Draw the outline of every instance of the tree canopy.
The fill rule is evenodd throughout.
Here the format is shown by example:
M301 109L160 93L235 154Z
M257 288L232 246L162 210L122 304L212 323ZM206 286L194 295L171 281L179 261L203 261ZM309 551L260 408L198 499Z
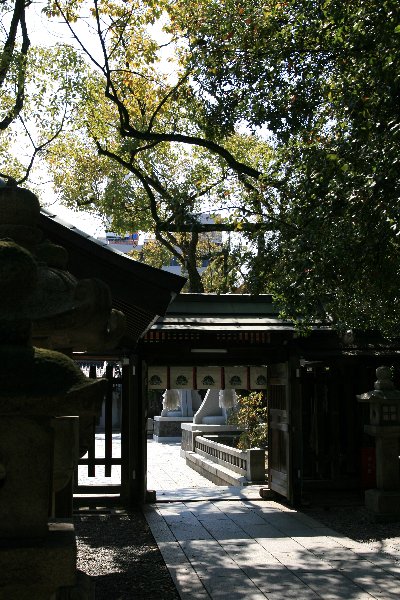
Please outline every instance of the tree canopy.
M54 0L47 7L48 16L62 15L72 29L88 8L100 45L97 53L85 45L85 36L75 36L97 69L97 75L88 76L67 137L57 139L57 152L48 153L51 169L65 196L87 206L94 202L103 211L114 212L117 223L126 230L124 216L154 225L155 234L174 247L177 232L194 238L207 229L198 219L203 203L224 217L213 228L243 232L255 249L247 256L247 290L272 292L285 315L306 324L318 319L345 328L380 329L389 336L399 334L399 114L400 8L394 0L356 0L350 4L335 0L254 0L244 3L239 0L162 0L155 5L152 0L95 0L83 3L78 0ZM161 24L168 37L161 37Z
M223 137L208 138L194 116L202 109L192 89L190 74L174 57L175 76L162 74L163 58L157 54L159 48L147 31L159 13L145 3L94 3L93 7L103 54L100 62L92 51L88 54L106 80L105 96L98 76L93 75L79 104L73 130L57 140L47 154L49 167L64 201L70 204L76 203L89 210L100 210L111 218L113 231L153 230L156 237L181 264L189 278L191 291L204 292L204 286L196 265L202 255L201 234L211 230L235 231L240 227L255 227L253 222L242 224L244 198L254 194L254 186L237 174L236 167L253 173L270 159L270 146L261 138L238 131ZM54 9L66 17L71 5L55 3ZM213 219L205 225L201 218L204 212L212 215ZM210 260L215 261L218 253L214 251ZM221 251L221 265L225 252L224 247Z
M209 128L233 130L243 119L251 128L268 128L274 149L272 159L261 178L266 187L260 205L263 217L273 213L277 218L275 227L265 224L265 253L252 259L249 274L251 289L273 292L288 316L304 318L306 322L319 318L343 327L362 328L379 328L391 335L399 333L399 184L400 10L397 2L367 0L345 3L335 0L313 1L252 1L246 4L236 0L213 2L199 0L193 3L177 2L173 10L173 26L181 31L187 41L184 60L194 68L193 75Z
M0 13L0 162L0 172L3 177L13 178L22 183L29 179L32 187L31 174L35 159L43 155L46 149L73 120L77 97L84 86L84 74L87 69L83 58L68 44L61 41L51 46L32 46L29 36L29 8L31 3L18 0L10 1L1 2Z
M175 252L171 252L166 245L153 238L145 239L142 248L139 252L139 260L157 268L171 265L171 258L175 258L175 263L181 266L183 276L188 274L188 260L179 261L180 254L184 257L191 257L198 271L201 278L202 291L207 293L228 293L238 289L242 283L244 274L242 270L244 254L249 250L238 240L233 243L229 236L226 240L219 239L211 233L200 234L194 245L192 234L180 233L176 235ZM189 278L182 291L193 291L191 287L194 280ZM138 251L134 249L131 253L133 258L138 259Z

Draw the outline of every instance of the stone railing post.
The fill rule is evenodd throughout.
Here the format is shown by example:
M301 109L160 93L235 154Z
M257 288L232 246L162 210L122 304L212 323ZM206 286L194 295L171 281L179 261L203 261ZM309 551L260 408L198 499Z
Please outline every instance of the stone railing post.
M265 482L265 450L258 448L252 448L247 450L248 455L247 464L247 480L254 482Z

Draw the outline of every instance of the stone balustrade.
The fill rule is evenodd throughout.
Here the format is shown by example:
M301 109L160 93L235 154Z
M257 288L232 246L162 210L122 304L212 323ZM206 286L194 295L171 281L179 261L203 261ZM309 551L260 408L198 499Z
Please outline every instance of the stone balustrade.
M238 449L198 435L195 440L195 452L200 455L246 478L247 481L265 481L265 450L257 448L244 450Z

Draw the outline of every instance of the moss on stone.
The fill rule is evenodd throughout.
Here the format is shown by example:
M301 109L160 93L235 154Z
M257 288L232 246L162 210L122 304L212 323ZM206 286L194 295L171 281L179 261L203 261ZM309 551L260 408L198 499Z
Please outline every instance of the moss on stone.
M37 284L37 266L35 260L29 252L20 246L11 241L0 241L0 314L2 319L15 318L16 311L25 303L27 298L34 290Z
M22 395L43 396L61 394L74 387L89 381L73 360L61 353L54 351L29 347L15 346L0 346L0 396L15 396Z

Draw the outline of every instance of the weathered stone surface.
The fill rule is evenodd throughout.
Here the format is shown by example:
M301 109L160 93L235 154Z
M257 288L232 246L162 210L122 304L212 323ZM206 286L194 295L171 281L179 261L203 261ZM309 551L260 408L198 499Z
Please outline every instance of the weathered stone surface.
M19 544L14 542L0 545L0 600L49 600L60 586L74 586L76 582L76 545L73 525L69 523L58 523L49 525L49 530L40 542Z
M63 587L58 590L54 600L95 600L95 584L92 578L85 573L78 570L76 580L76 584L71 587Z
M182 417L174 419L173 417L155 417L154 422L154 426L153 435L162 438L167 437L176 438L180 438L182 433L181 426L183 422L191 422L191 418L186 418Z
M54 431L54 457L53 480L53 491L57 492L61 490L68 484L72 477L79 458L79 417L59 417L52 420L52 424Z
M376 489L372 489L370 490L366 490L365 495L365 505L374 515L389 520L400 520L400 491L387 491Z
M400 518L400 483L399 460L400 425L400 391L395 389L391 377L391 370L387 367L376 368L377 380L374 385L374 389L357 397L360 402L368 402L370 406L370 424L364 426L364 431L376 439L376 466L377 490L366 490L365 499L366 506L375 516L383 519Z
M197 435L205 435L216 434L220 435L239 432L243 431L236 425L219 425L186 423L182 423L182 439L181 448L185 451L195 451L195 439Z
M226 414L224 410L220 407L219 402L219 390L213 389L209 389L207 392L205 397L197 412L195 414L193 418L193 423L197 424L206 423L208 418L213 418L218 417L219 421L208 422L210 424L219 424L221 425L226 424Z
M254 449L256 448L247 450L248 454L248 473L247 478L253 482L257 481L261 482L265 481L265 449Z
M194 442L196 434L201 434L201 432L195 429L193 430L189 430L185 428L182 428L182 437L181 446L182 450L187 451L194 451Z
M38 404L38 396L53 404L52 411L56 404L61 404L60 398L69 394L72 399L74 395L83 397L90 394L90 388L105 385L87 378L72 359L62 353L50 350L20 345L2 344L0 339L0 396L3 400L0 406L0 412L6 412L6 407L21 406L20 412L26 412L26 410L33 410L33 406ZM17 396L21 398L19 405L13 398ZM100 393L97 389L96 396Z
M78 281L65 270L66 254L64 250L47 242L40 246L41 234L37 226L40 208L36 197L31 192L7 185L0 187L0 589L0 600L53 600L59 597L58 590L63 589L63 598L89 599L93 594L77 583L75 534L71 524L48 523L55 492L64 488L70 480L78 457L77 420L81 419L79 435L81 450L86 451L87 425L100 410L107 381L87 379L73 360L53 349L32 348L32 322L36 323L35 334L44 345L72 349L79 340L86 346L115 342L123 332L122 320L112 312L110 293L106 285L96 280Z
M32 321L34 334L37 344L49 348L71 349L79 345L80 350L89 349L94 350L114 347L125 332L126 325L124 314L112 308L111 294L107 285L99 279L90 279L78 280L66 270L67 254L64 249L43 239L38 225L40 213L40 206L37 198L30 191L11 185L3 185L0 189L0 238L2 242L0 263L0 320L28 318ZM4 238L11 240L4 243Z
M42 537L47 534L47 526L49 507L49 500L51 496L54 433L49 420L21 417L5 417L0 415L0 461L5 472L0 489L0 539L13 538L33 538Z
M101 406L107 383L105 379L101 379L91 380L87 379L80 385L74 386L65 392L63 402L60 402L60 394L28 396L26 391L18 396L12 397L12 402L10 402L10 395L2 396L0 391L0 415L18 415L22 414L62 416L66 414L84 416L92 416L100 412Z
M15 186L9 185L0 188L0 238L12 238L19 244L28 247L40 242L42 235L40 231L35 225L39 219L40 209L40 205L37 197L31 191Z

